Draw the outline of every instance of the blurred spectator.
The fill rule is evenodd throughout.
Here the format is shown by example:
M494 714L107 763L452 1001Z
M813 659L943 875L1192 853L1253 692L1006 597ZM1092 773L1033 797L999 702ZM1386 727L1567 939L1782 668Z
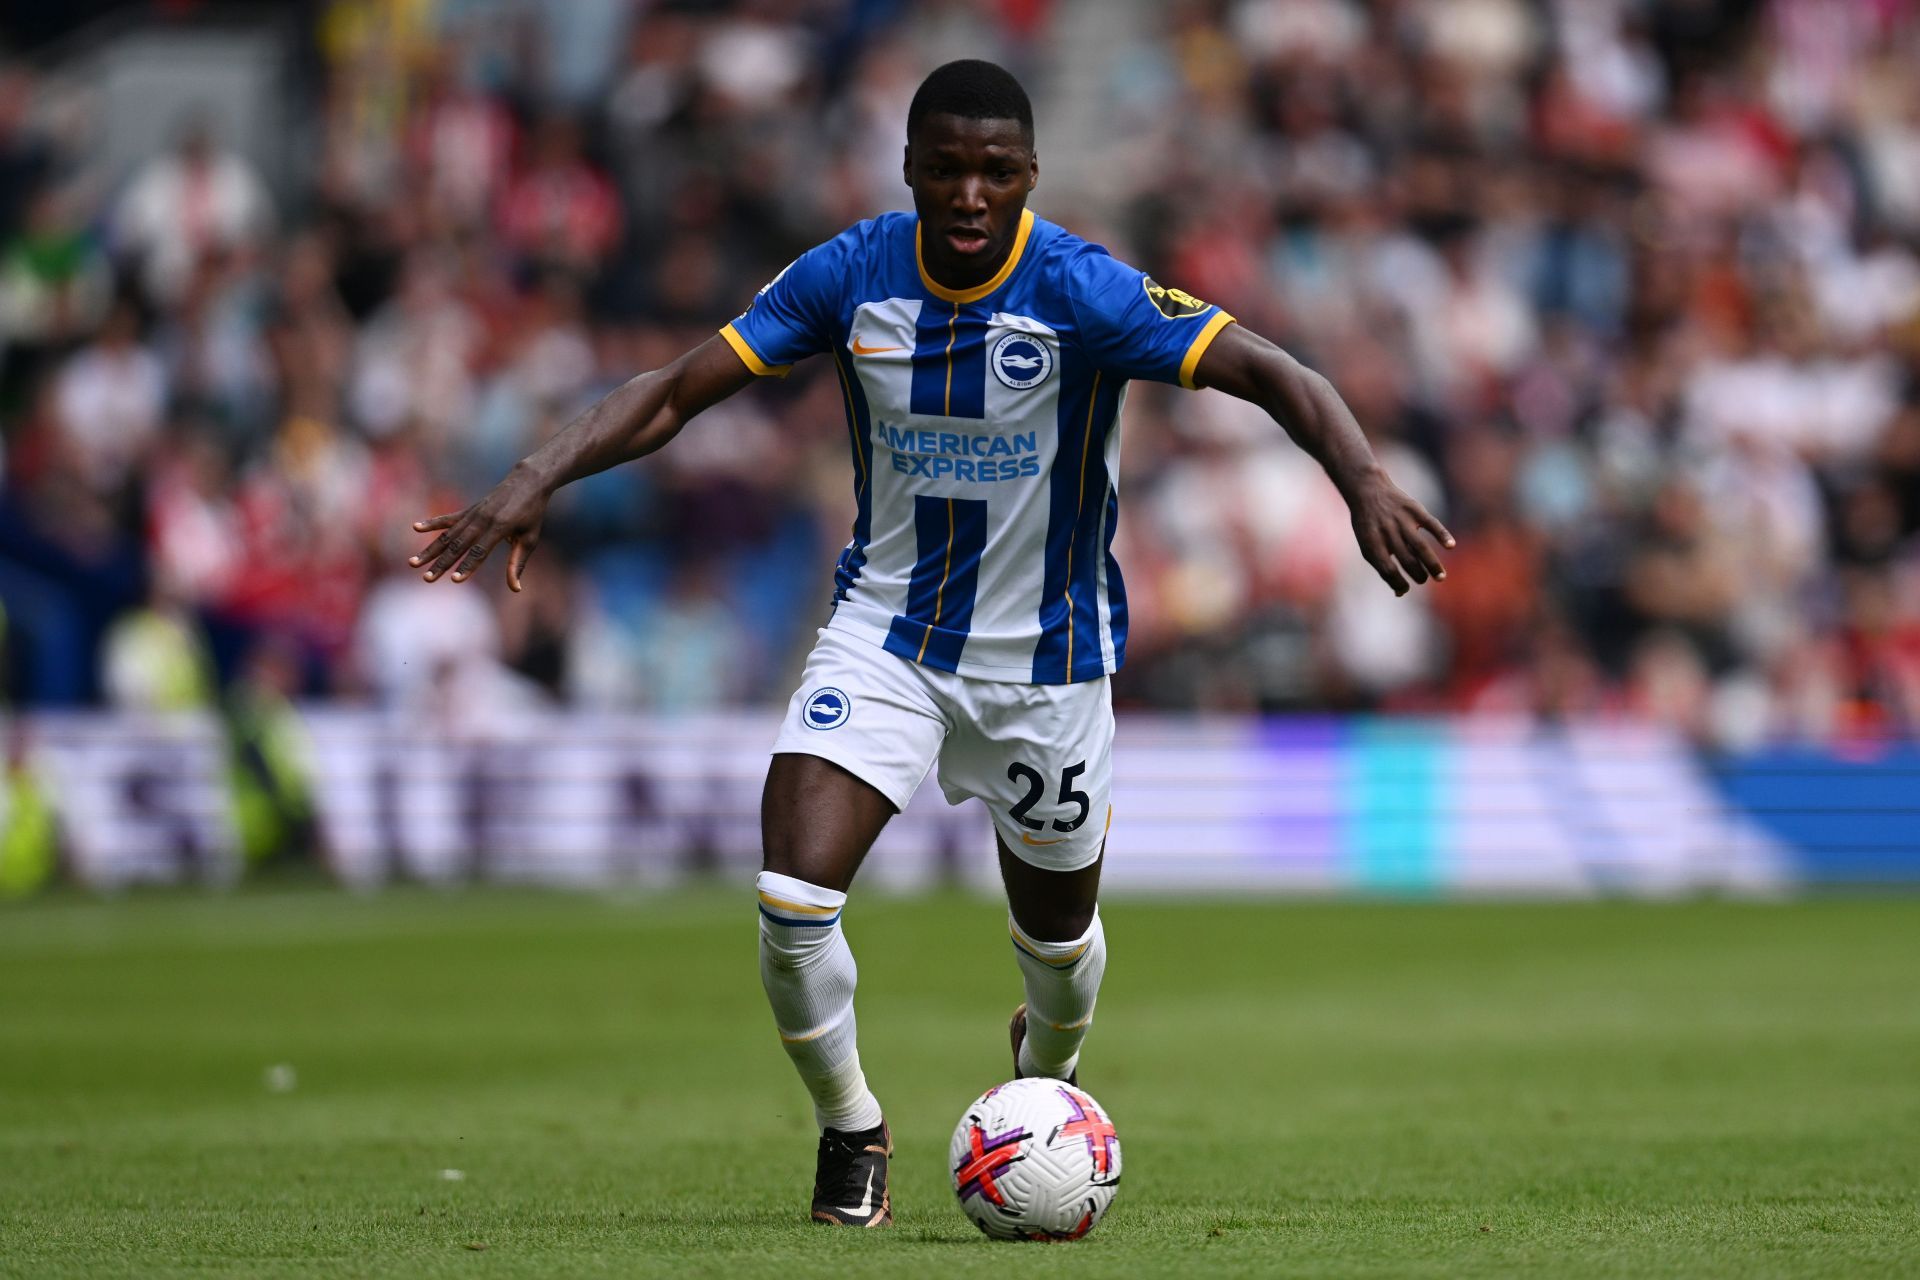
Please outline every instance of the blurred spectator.
M26 897L51 881L58 866L61 849L60 827L41 764L33 759L27 721L15 717L4 729L4 758L0 760L0 901Z
M106 260L81 226L70 197L49 186L30 193L23 219L11 238L0 238L0 358L9 364L25 363L30 371L37 371L43 358L96 329L103 320L110 295L111 278Z
M529 163L510 180L499 216L503 245L516 254L525 268L555 268L590 280L613 246L619 232L619 208L610 182L584 158L578 125L566 116L552 115L540 122L531 141Z
M428 68L421 105L415 112L408 141L411 158L425 178L426 191L440 214L459 227L472 227L482 222L504 185L513 152L515 132L511 113L503 103L467 80L449 56L443 56Z
M137 266L149 298L162 307L177 303L186 291L202 258L214 252L234 253L258 244L268 232L271 214L267 193L259 178L242 158L217 146L210 120L196 116L183 124L175 150L148 163L135 177L122 199L115 218L121 251Z
M229 799L234 830L242 857L254 866L273 858L306 858L318 853L319 839L311 785L312 746L290 697L301 684L297 654L271 643L257 648L221 709L227 733Z
M632 704L667 713L704 709L737 701L746 687L741 675L748 649L739 621L717 591L722 566L703 557L689 557L678 566L660 599L634 627L629 646L634 659Z
M406 260L394 297L373 314L361 330L352 378L352 408L361 427L375 438L385 438L405 428L418 427L435 450L446 447L449 429L468 420L473 408L475 367L486 335L479 318L456 290L449 261L431 250L421 249Z
M0 241L12 236L18 230L23 214L52 168L54 153L49 143L33 126L31 119L37 86L28 68L0 59Z
M356 647L362 676L382 702L394 708L416 710L459 723L482 721L496 710L539 703L538 689L501 662L501 637L493 606L483 591L437 592L411 574L390 576L370 590L360 616Z
M93 341L75 354L59 371L54 387L61 439L83 483L97 495L117 493L131 477L158 433L166 407L167 387L164 369L158 357L140 341L140 319L132 302L123 298L114 303Z
M215 693L209 655L197 621L179 602L160 591L144 608L123 613L108 633L103 649L104 687L109 703L119 709L143 713L163 713L207 709L213 705Z

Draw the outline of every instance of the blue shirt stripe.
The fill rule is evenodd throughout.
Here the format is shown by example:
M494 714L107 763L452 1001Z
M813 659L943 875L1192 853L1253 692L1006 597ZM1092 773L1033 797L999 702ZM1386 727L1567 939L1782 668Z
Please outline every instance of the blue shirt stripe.
M1104 553L1106 564L1106 587L1109 609L1109 623L1112 641L1114 670L1118 670L1124 661L1129 618L1126 591L1120 567L1112 552L1112 546L1117 528L1119 507L1117 488L1109 483Z
M980 419L985 417L986 332L990 312L982 306L929 299L922 307L917 324L910 399L911 412L922 415Z
M891 652L940 670L955 671L958 665L970 630L977 593L979 565L986 545L988 524L987 501L916 495L914 518L918 555L909 584L906 612L895 617L884 645Z
M1062 385L1057 416L1058 446L1049 476L1049 513L1042 592L1038 616L1041 633L1035 652L1031 677L1035 683L1064 683L1098 677L1107 671L1099 624L1098 576L1105 547L1100 545L1099 532L1106 519L1111 493L1105 459L1105 440L1116 419L1120 386L1071 348L1062 352Z

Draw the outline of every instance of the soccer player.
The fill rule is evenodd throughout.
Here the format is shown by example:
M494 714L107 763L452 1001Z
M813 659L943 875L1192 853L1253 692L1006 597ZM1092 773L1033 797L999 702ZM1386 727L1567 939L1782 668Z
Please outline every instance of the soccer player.
M1016 1075L1074 1079L1107 959L1096 896L1107 827L1113 726L1108 678L1123 662L1129 610L1111 547L1118 512L1119 412L1132 379L1219 389L1264 408L1323 466L1347 501L1361 552L1396 594L1444 575L1437 549L1454 541L1440 523L1384 475L1350 413L1328 382L1212 305L1155 281L1025 208L1039 175L1030 100L1012 75L989 62L957 61L928 75L909 106L904 174L916 210L862 222L793 261L720 333L666 367L634 377L525 459L476 505L413 526L436 535L412 561L428 580L469 578L498 543L511 543L507 581L517 591L551 494L563 484L662 448L701 410L814 354L830 356L847 413L857 514L836 572L832 607L776 739L762 802L764 869L758 879L760 969L780 1039L811 1095L821 1132L811 1216L821 1222L870 1228L891 1222L888 1127L861 1069L854 1029L855 962L839 924L849 887L871 844L936 763L950 804L978 796L990 810L1010 909L1009 928L1026 998L1010 1025Z

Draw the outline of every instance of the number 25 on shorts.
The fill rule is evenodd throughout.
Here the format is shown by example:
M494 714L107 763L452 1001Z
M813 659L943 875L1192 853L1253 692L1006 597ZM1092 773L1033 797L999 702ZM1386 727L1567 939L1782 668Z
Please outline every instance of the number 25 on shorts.
M1045 821L1028 817L1029 813L1046 792L1046 782L1041 773L1025 763L1016 761L1008 766L1008 779L1026 786L1026 794L1010 811L1010 816L1024 827L1034 831L1044 830L1049 825ZM1065 768L1060 777L1058 804L1077 806L1078 814L1069 821L1054 819L1051 824L1052 828L1064 833L1071 833L1083 825L1090 813L1091 803L1086 793L1074 788L1074 783L1086 768L1086 761L1081 761ZM1023 836L1023 840L1034 845L1057 843L1057 840L1033 840Z

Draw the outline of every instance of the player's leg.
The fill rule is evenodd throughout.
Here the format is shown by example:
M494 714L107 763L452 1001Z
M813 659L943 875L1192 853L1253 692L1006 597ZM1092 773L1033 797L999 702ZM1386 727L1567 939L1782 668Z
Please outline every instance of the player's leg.
M837 1225L882 1226L891 1220L888 1169L891 1144L879 1104L867 1084L858 1055L853 1001L858 969L839 923L847 889L865 854L895 810L881 793L832 762L812 755L783 753L773 756L762 800L764 869L757 881L760 919L759 968L782 1043L811 1097L821 1131L811 1212L815 1220Z
M857 1054L853 1003L858 969L839 922L848 888L864 856L895 810L881 793L828 760L805 754L774 755L762 800L764 869L758 880L761 974L783 1044L813 1099L817 1121L823 1130L863 1131L880 1124L880 1108L867 1085Z
M783 753L774 755L764 789L761 809L764 871L804 881L844 895L872 843L897 810L884 794L833 761L812 754Z
M1027 1000L1015 1015L1013 1033L1016 1075L1075 1080L1081 1047L1089 1030L1106 964L1106 944L1097 906L1101 861L1070 871L1045 870L1019 857L1002 837L997 840L1001 872L1010 908L1009 926Z
M814 1219L842 1225L879 1226L891 1221L887 1166L891 1145L878 1103L868 1086L857 1049L854 1001L858 970L840 923L848 889L873 840L918 787L945 734L945 725L908 664L878 648L826 632L817 645L774 748L762 804L763 868L758 883L760 972L783 1046L812 1098L821 1136L812 1208Z
M1013 1020L1017 1074L1068 1079L1074 1075L1105 969L1106 947L1096 903L1108 820L1113 722L1108 684L1101 680L1062 686L1038 686L969 681L955 688L954 732L941 756L941 783L950 801L979 796L992 816L1010 908L1009 929L1028 1000Z

